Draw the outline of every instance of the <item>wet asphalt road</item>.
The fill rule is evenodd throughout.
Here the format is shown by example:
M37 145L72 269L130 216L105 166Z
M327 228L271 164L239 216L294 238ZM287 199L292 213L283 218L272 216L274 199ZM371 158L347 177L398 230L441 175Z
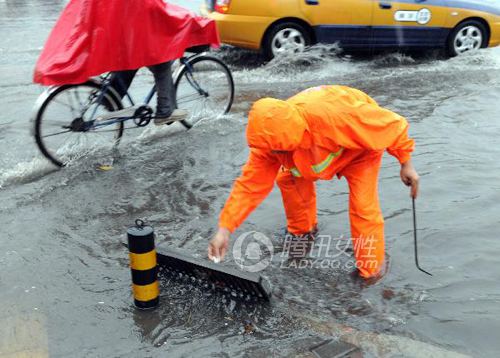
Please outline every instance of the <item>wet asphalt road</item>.
M237 91L233 113L226 118L201 124L190 131L149 129L127 133L109 172L95 170L101 158L87 158L64 170L55 172L38 153L30 135L30 109L41 89L30 84L33 65L46 36L65 2L0 1L0 47L1 97L0 132L0 265L3 269L0 278L0 355L25 350L49 352L50 357L119 357L294 356L325 336L305 323L309 317L331 320L365 331L395 334L475 356L497 357L500 352L497 333L500 328L500 297L498 260L500 219L499 147L500 50L492 49L448 61L432 55L416 59L401 55L384 55L362 58L329 56L320 48L298 60L282 60L262 66L254 55L226 49L223 56L233 68ZM203 257L219 211L248 153L244 141L245 114L253 100L266 96L285 98L305 88L326 83L339 83L364 90L385 106L407 117L418 146L413 160L422 177L422 192L418 202L421 264L435 275L431 279L414 268L410 204L407 190L400 182L396 160L386 155L380 177L381 204L386 221L387 250L391 258L391 268L384 280L369 288L352 279L345 269L281 269L278 257L264 272L274 286L275 297L269 306L244 305L166 280L162 282L162 306L154 312L140 313L132 307L127 253L120 244L127 227L138 217L148 218L155 226L160 246L179 248ZM346 182L337 180L318 184L318 208L321 234L349 238ZM234 237L251 230L263 232L279 244L277 236L284 226L284 215L278 190L274 190L265 202L238 231ZM243 321L251 319L258 329L254 335L243 335ZM140 95L150 80L144 73L135 89Z

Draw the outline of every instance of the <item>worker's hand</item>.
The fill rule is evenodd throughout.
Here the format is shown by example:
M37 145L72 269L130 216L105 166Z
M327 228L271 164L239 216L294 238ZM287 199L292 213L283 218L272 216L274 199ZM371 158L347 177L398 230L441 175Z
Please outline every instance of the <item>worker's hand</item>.
M401 169L400 173L401 179L406 186L411 186L411 192L410 194L413 199L417 198L418 194L419 180L419 176L410 160L401 165Z
M215 262L220 262L224 257L227 251L229 243L230 233L228 229L220 227L215 235L209 243L208 250L208 255L209 259Z

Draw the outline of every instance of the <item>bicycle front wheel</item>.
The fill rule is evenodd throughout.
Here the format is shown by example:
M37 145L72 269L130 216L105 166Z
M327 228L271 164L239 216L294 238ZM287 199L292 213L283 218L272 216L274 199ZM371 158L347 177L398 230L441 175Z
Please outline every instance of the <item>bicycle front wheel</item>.
M102 88L99 84L92 82L76 85L66 85L58 87L52 90L43 102L35 115L34 134L37 145L44 156L56 165L61 167L72 161L85 156L94 151L104 154L118 142L123 133L124 125L121 121L113 124L100 126L94 125L92 115L96 118L108 112L117 110L122 108L121 102L109 92L104 94L101 100L98 100Z
M188 110L188 119L181 122L188 129L202 120L216 118L228 113L231 108L234 97L234 82L229 68L220 60L214 57L202 55L188 59L175 80L176 100L177 108Z

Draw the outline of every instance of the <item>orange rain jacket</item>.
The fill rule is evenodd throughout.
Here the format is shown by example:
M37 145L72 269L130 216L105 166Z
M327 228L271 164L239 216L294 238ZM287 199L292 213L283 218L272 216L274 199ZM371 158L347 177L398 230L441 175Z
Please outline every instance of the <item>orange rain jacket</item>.
M414 141L408 137L408 123L402 116L381 107L369 96L358 90L342 86L322 86L308 89L285 101L267 98L255 102L249 114L247 130L247 137L250 153L241 175L235 182L231 193L220 216L219 226L234 231L271 191L279 171L289 171L293 176L312 181L319 179L330 180L336 175L340 176L349 165L368 153L382 152L386 150L402 163L409 160L414 147ZM360 167L357 163L356 170Z

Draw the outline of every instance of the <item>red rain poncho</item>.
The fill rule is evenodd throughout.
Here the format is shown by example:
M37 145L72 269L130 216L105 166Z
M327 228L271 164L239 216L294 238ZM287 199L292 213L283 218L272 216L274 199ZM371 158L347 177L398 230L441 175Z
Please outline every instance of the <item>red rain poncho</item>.
M219 40L215 24L212 20L197 16L187 10L175 5L165 3L161 0L71 0L62 13L48 39L36 65L34 76L34 82L46 85L72 84L85 82L88 78L110 71L135 69L176 59L182 56L186 48L199 45L219 46Z

